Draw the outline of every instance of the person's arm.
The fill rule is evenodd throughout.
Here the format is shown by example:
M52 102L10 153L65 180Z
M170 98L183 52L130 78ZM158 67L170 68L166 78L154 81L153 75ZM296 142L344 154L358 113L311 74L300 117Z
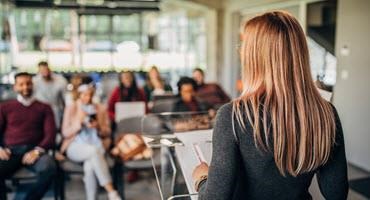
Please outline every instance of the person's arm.
M108 101L108 112L110 120L113 122L115 121L115 105L119 100L119 88L115 88L112 93Z
M212 160L209 169L208 179L200 185L199 190L199 200L218 200L232 199L234 191L236 185L237 175L240 163L240 156L237 144L233 135L232 125L231 118L231 106L227 105L222 107L217 114L216 121L213 133L212 146L213 150L212 155Z
M230 101L230 98L218 84L216 84L217 92L219 96L220 96L224 103L226 103Z
M62 131L63 137L68 138L69 138L75 135L81 130L82 126L82 124L80 120L75 120L73 119L77 119L73 116L77 114L77 113L76 103L75 102L65 108L63 120L62 125Z
M61 108L63 108L64 109L66 104L65 97L65 96L67 89L68 83L66 79L61 75L60 76L60 86L61 88L58 95L59 102L61 106Z
M326 164L319 168L317 174L317 178L320 190L325 199L341 200L347 199L348 191L347 163L345 152L344 139L342 126L339 117L335 108L333 107L335 113L336 133L336 141L331 155L329 159Z
M111 134L111 130L110 121L108 115L108 114L105 107L101 105L98 105L100 119L98 119L99 121L99 133L102 137L106 137L110 135Z
M55 144L55 140L57 129L56 131L56 126L53 112L50 106L46 106L45 111L45 116L43 126L43 134L44 132L43 138L39 144L37 146L45 150L53 148Z
M139 88L138 89L138 101L143 101L147 102L145 93L143 89Z
M0 105L0 147L4 145L3 143L4 141L3 142L4 138L2 137L4 137L4 133L5 129L6 121L5 115L3 109L3 105Z

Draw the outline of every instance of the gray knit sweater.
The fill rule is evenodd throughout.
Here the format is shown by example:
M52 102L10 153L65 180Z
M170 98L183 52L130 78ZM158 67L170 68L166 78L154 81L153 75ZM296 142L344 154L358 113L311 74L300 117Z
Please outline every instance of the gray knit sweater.
M315 174L317 175L319 185L321 192L326 199L346 199L348 191L347 168L342 127L337 113L334 107L337 129L336 143L328 162L315 171L294 177L288 175L285 177L280 174L275 164L273 154L271 153L263 153L256 148L253 138L251 126L247 124L247 129L243 131L239 125L235 122L235 130L238 142L234 136L232 128L232 104L230 103L223 106L218 112L213 134L213 153L210 165L208 180L200 184L199 200L217 200L240 199L287 199L294 200L311 199L308 189Z

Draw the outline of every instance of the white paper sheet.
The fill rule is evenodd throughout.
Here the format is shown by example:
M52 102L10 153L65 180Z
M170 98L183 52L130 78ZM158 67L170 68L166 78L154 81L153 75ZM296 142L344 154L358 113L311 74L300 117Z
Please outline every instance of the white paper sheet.
M203 130L191 131L187 132L175 133L179 140L181 140L184 144L184 146L175 146L175 152L181 169L188 189L190 194L196 193L194 186L194 182L192 179L192 173L195 167L200 164L199 158L197 156L194 150L194 144L197 144L200 150L202 159L203 159L209 164L211 160L212 154L212 142L211 144L213 130L211 129L209 130ZM195 200L199 198L196 196L192 196L191 199Z

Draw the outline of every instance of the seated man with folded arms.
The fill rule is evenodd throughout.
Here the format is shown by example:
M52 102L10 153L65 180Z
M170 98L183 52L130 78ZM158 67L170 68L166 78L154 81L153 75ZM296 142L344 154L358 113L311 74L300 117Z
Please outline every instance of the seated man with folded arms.
M27 193L25 199L41 199L47 191L56 173L56 165L54 159L45 152L54 146L56 127L53 112L50 106L34 99L32 77L29 73L19 73L15 75L15 82L14 89L17 93L17 99L8 101L0 104L0 199L6 199L6 189L4 183L4 179L12 176L18 170L23 166L37 174L37 181Z
M196 96L207 103L207 104L211 105L215 108L218 108L224 104L229 102L230 98L218 84L214 83L205 83L205 77L204 72L203 70L199 68L195 68L193 71L193 78L196 82L197 84Z

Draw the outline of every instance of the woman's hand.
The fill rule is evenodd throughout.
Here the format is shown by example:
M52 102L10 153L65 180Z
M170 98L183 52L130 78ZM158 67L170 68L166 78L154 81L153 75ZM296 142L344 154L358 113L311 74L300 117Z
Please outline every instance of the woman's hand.
M199 179L203 176L208 175L209 168L207 163L203 162L201 164L196 167L193 171L193 172L192 176L194 181L200 180Z
M79 110L77 114L79 121L80 119L81 124L84 124L85 120L85 119L87 116L86 112L85 112L81 110Z
M98 120L92 120L92 122L91 120L89 124L87 124L88 129L89 128L99 129L99 125L97 121Z

